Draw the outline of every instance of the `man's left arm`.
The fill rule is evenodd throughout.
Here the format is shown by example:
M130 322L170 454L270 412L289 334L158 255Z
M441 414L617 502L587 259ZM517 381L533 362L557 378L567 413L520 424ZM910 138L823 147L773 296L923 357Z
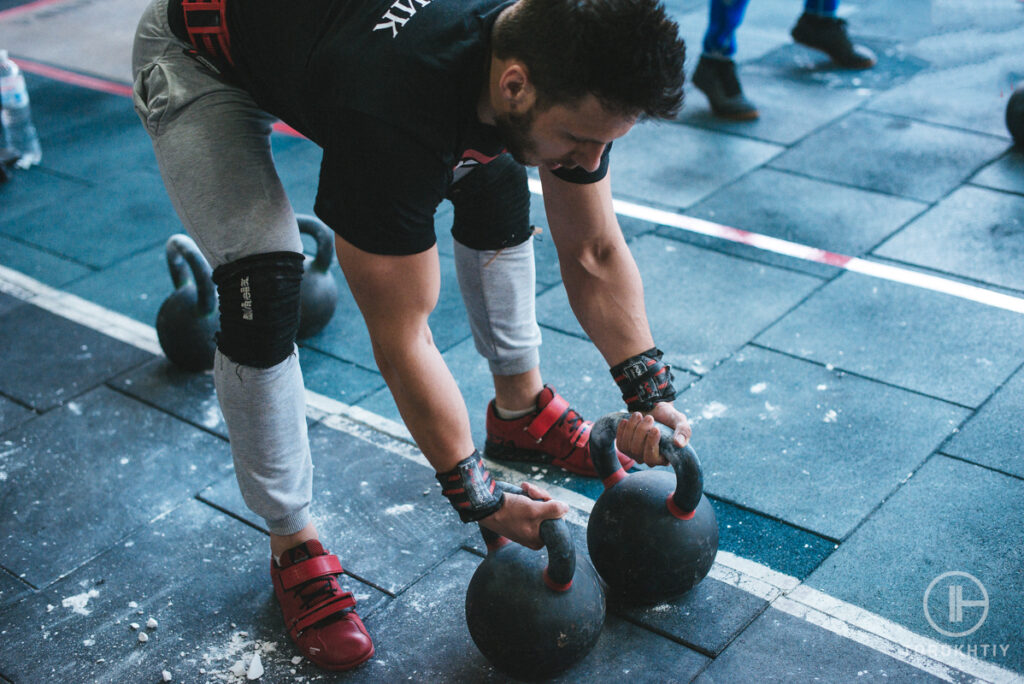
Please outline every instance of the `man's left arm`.
M631 359L661 362L646 353L655 348L644 303L643 286L639 270L626 244L613 209L609 175L594 183L578 184L563 181L542 167L540 173L549 228L558 253L562 277L572 309L584 330L613 369ZM680 447L689 439L691 430L685 415L676 411L670 400L655 403L649 409L632 412L631 418L620 425L617 437L619 448L632 457L652 465L665 462L658 452L659 433L655 420L673 428Z

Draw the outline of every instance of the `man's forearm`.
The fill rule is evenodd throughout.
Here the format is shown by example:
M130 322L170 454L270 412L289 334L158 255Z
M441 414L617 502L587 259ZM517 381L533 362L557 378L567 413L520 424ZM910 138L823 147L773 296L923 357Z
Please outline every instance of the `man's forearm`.
M615 242L609 245L587 249L571 258L561 258L562 277L572 309L584 330L610 366L654 346L644 303L643 286L637 266L624 242Z

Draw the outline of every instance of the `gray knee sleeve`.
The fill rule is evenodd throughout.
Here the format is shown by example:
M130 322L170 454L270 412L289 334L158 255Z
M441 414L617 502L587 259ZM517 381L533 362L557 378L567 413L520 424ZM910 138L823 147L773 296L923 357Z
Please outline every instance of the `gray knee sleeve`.
M535 307L535 270L533 240L528 240L516 246L500 250L477 251L455 241L455 256L458 279L477 351L488 360L491 372L497 375L514 375L530 370L538 365L541 332L536 320Z
M212 274L219 296L221 329L217 336L217 345L221 352L236 363L257 368L269 368L278 364L292 353L298 329L300 310L300 289L303 272L303 255L295 252L273 252L250 256L217 267Z

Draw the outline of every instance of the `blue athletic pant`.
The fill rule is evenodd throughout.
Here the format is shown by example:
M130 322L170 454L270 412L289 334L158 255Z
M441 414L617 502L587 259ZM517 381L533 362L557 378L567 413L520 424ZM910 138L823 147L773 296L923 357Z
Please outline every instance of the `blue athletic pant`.
M710 14L708 27L703 44L703 53L732 58L736 51L735 32L742 22L746 8L750 0L710 0ZM827 16L835 16L839 0L805 0L805 12Z

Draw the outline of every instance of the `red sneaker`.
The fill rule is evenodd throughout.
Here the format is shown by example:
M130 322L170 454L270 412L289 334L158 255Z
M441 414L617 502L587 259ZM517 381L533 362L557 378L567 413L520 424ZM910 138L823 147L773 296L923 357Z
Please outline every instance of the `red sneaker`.
M374 655L373 644L360 618L353 609L356 603L351 593L342 590L338 582L342 567L337 556L326 552L318 540L310 540L288 551L282 556L280 567L271 559L271 577L288 633L303 655L319 667L330 670L348 670L366 661Z
M500 419L495 410L493 401L487 406L485 456L498 460L522 461L555 465L575 474L590 477L598 477L591 460L589 442L592 421L586 421L551 387L546 384L537 399L537 411L521 418L509 420ZM636 465L634 460L619 451L618 456L623 468L627 471Z

